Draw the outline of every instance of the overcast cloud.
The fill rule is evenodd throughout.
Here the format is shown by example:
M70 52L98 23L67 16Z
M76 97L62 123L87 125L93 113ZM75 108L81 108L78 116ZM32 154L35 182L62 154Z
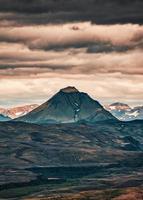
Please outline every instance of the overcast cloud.
M46 100L62 87L69 85L74 85L83 91L87 92L104 103L116 101L124 101L130 104L143 104L143 97L142 95L143 87L143 1L141 0L78 0L21 0L0 0L0 105L4 105L19 104L31 102L41 102Z

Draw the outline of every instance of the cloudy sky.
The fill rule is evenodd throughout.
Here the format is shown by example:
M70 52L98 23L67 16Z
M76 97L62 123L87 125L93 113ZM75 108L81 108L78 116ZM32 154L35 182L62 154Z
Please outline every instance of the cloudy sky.
M133 105L143 105L143 11L143 0L46 0L0 0L0 106L9 107L21 104L34 103L42 103L50 97L61 88L69 85L77 87L79 90L87 92L94 98L105 104L113 102L120 101Z

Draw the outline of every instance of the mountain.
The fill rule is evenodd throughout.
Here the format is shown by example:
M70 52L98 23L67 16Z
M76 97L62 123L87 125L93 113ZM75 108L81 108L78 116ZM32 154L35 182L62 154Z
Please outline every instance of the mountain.
M130 107L129 106L129 105L123 103L117 102L115 103L114 103L109 106L110 110L129 110L132 108Z
M0 108L0 112L2 115L10 117L12 119L23 116L24 115L28 113L37 107L39 106L36 104L31 104L29 105L19 106L11 108Z
M116 119L111 113L107 111L96 101L91 98L88 94L81 92L80 92L74 87L67 87L62 89L49 100L43 104L26 115L17 119L17 121L21 121L33 123L72 123L82 121L84 120L93 123L99 121L114 120Z
M131 122L125 122L117 120L110 112L105 110L98 102L94 100L87 94L79 91L73 87L63 88L49 100L40 106L24 116L8 122L0 122L0 148L1 152L0 157L0 197L3 199L54 199L60 200L68 199L69 194L77 195L69 199L108 199L116 199L113 197L123 194L123 189L131 187L139 187L142 192L143 178L143 120L135 120ZM75 192L82 194L85 191L90 191L92 190L98 192L91 198L88 196L81 198ZM126 110L130 110L127 105L118 104L118 109ZM112 105L113 111L117 105ZM99 193L103 190L103 196ZM77 123L66 123L68 122L79 122Z
M143 119L143 106L137 106L139 107L135 107L128 113L127 113L129 117L131 117L133 119Z
M0 121L8 121L12 119L8 117L1 114L0 115Z
M106 106L106 109L111 112L114 116L120 120L125 121L138 120L142 120L143 118L143 106L140 106L132 108L127 105L128 104L120 103L114 103L108 106Z
M121 120L126 121L126 117L125 117L127 112L131 110L131 107L130 107L126 104L118 102L117 102L115 103L114 103L108 106L106 106L106 109L113 114L113 117L114 115L117 119Z

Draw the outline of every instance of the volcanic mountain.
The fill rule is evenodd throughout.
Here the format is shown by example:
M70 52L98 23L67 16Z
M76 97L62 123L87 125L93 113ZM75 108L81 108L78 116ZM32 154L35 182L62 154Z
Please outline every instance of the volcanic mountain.
M49 100L43 104L26 115L22 117L15 119L18 121L22 121L32 123L73 123L85 120L86 121L94 123L94 122L101 121L112 120L116 120L116 119L111 113L107 111L96 101L91 98L88 94L81 92L80 92L74 87L67 87L63 89L62 89Z

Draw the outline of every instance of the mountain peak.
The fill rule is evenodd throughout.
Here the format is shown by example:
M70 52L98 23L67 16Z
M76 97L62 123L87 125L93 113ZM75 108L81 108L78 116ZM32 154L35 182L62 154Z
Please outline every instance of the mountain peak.
M60 92L56 93L51 99L40 106L26 115L20 118L15 119L18 121L21 121L33 123L63 123L72 123L84 121L88 122L93 123L100 121L112 120L116 120L116 119L110 112L106 111L100 103L91 98L88 94L81 92L80 92L74 87L70 86L60 90Z
M124 103L118 102L116 102L110 105L111 106L127 106L129 105Z
M114 110L115 109L126 110L131 109L128 104L117 102L115 103L114 103L109 106L111 110L112 108Z
M70 93L79 92L76 88L72 86L69 86L60 90L61 91L65 93Z

